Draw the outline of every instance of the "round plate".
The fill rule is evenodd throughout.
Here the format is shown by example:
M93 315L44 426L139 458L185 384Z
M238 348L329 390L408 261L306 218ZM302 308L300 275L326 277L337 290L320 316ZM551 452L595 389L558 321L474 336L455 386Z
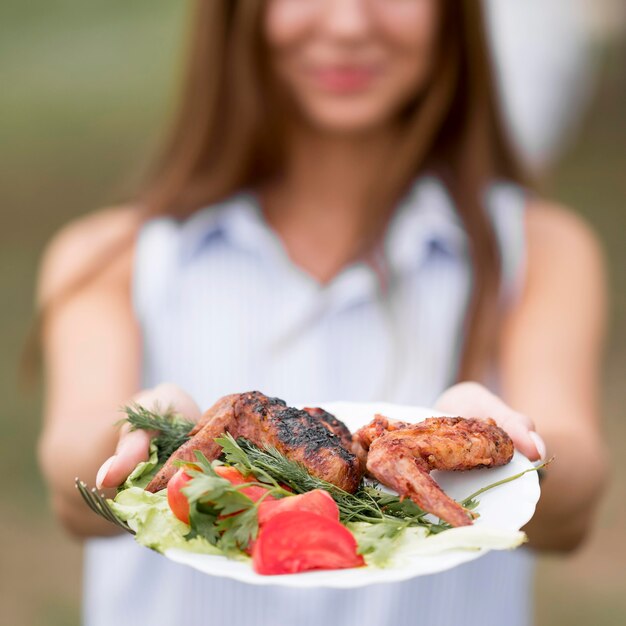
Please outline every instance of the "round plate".
M278 585L302 588L328 587L333 588L354 588L374 584L406 580L414 577L443 571L477 558L486 553L486 549L461 549L447 550L432 554L407 555L398 566L386 568L367 567L343 570L320 571L278 576L264 576L254 573L250 562L236 561L222 556L198 554L171 548L164 554L167 558L213 576L230 578L246 583L258 585ZM481 516L473 523L477 530L481 527L504 531L518 531L533 515L540 493L537 472L529 472L517 480L497 487L481 495L478 510ZM451 497L457 500L463 499L485 486L533 467L530 461L517 450L512 460L508 465L499 468L474 470L466 472L433 472L432 476ZM443 415L430 409L382 403L362 403L336 402L320 406L342 420L352 432L366 424L378 413L390 418L411 422L419 422L428 417Z

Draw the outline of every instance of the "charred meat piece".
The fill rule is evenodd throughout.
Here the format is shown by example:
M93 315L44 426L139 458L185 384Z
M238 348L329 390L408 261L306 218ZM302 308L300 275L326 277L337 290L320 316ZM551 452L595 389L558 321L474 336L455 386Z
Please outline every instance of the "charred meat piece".
M285 402L277 398L270 398L259 392L255 391L224 398L213 406L209 418L203 420L204 424L193 437L177 450L151 482L146 489L153 492L163 489L177 468L172 464L176 460L195 460L194 451L199 450L211 461L221 454L221 448L213 441L227 431L235 438L243 437L260 447L273 446L286 457L300 463L312 474L349 492L356 491L362 477L360 463L352 453L342 445L342 440L318 416L314 417L306 411L286 406Z
M233 394L222 398L206 411L196 425L190 432L191 438L178 448L169 458L147 486L146 491L157 492L166 487L170 479L179 468L173 462L182 461L196 462L195 451L200 450L210 460L217 458L221 453L221 447L213 440L228 431L234 420L234 406L239 394Z
M237 436L241 436L260 446L272 446L288 458L301 463L310 473L349 492L355 492L362 478L358 460L348 449L344 448L340 439L319 420L305 411L286 406L285 402L277 398L269 398L258 392L243 394L236 403Z
M329 430L336 436L339 438L344 448L348 450L352 450L352 434L345 424L330 413L321 408L317 407L314 408L306 407L303 409L312 417L316 418Z
M418 424L411 424L389 420L382 416L376 416L374 420L355 434L355 444L367 452L366 468L369 474L401 495L411 498L418 506L454 526L463 526L472 524L472 514L445 494L428 473L432 470L463 470L504 465L510 461L514 451L513 444L508 435L491 420L455 418L429 418Z
M231 394L221 398L204 413L189 434L192 437L198 433L208 422L214 419L218 415L230 414L234 405L235 400L239 397L240 394Z

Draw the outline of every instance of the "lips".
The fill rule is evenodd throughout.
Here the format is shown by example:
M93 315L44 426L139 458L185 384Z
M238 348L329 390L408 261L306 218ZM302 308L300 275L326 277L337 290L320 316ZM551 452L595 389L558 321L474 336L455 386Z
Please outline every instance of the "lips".
M337 93L351 93L365 90L370 87L376 77L377 73L376 69L372 67L358 66L327 66L313 69L310 74L315 84L320 88L326 91Z

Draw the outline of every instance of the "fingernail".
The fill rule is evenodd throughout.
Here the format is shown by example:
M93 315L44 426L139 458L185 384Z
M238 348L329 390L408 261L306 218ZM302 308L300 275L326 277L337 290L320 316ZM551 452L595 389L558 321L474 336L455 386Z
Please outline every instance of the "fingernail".
M116 459L116 455L114 455L109 458L103 463L98 471L96 478L96 487L101 490L102 484L106 477L111 466Z
M533 442L539 454L541 460L545 460L546 456L546 445L542 438L541 438L539 434L533 431L529 431L529 435Z

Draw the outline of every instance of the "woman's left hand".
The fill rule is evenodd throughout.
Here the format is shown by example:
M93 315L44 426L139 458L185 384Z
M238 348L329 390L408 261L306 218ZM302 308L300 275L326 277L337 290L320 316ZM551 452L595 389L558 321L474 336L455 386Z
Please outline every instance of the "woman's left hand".
M536 433L533 421L527 416L514 410L480 384L472 382L464 382L453 386L446 390L436 401L434 408L443 413L453 416L485 418L492 418L511 438L516 448L533 462L546 457L546 447L542 438Z

